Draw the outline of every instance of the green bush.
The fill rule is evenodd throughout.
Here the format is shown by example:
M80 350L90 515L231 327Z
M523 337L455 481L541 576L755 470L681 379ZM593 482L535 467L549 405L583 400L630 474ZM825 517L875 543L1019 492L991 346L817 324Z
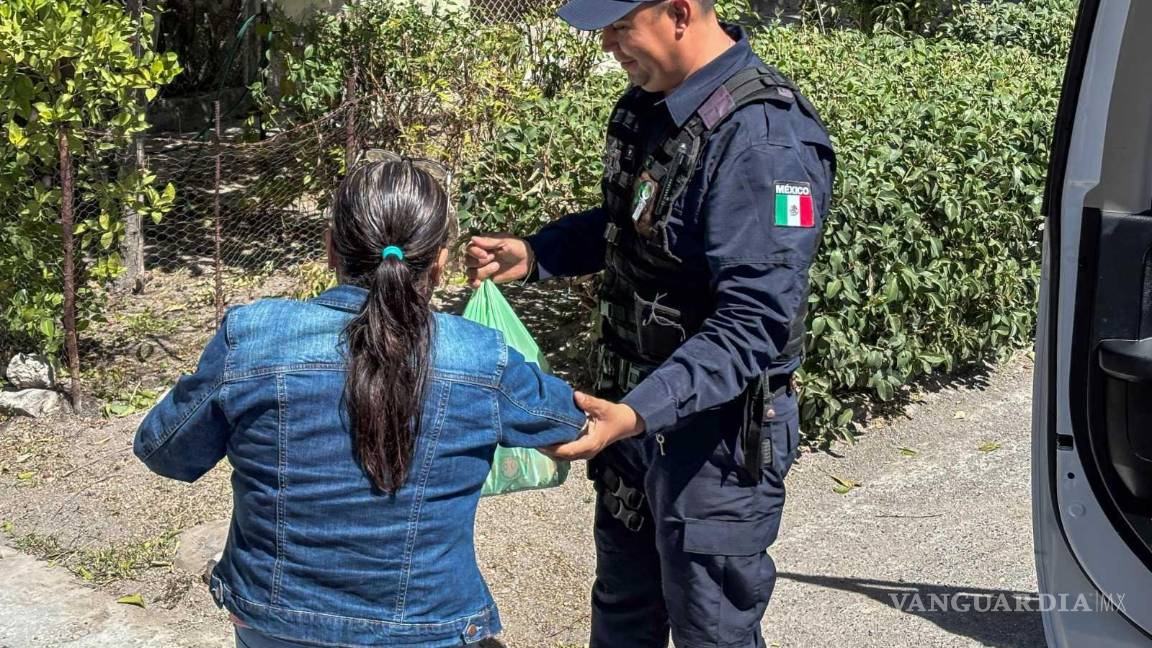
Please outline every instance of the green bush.
M840 168L823 244L813 269L803 417L810 433L850 435L855 409L874 398L888 402L914 377L985 358L1028 342L1033 331L1042 220L1038 212L1046 168L1050 124L1055 113L1061 67L1052 60L1018 48L992 48L964 42L844 31L825 34L809 29L772 26L754 36L755 51L796 80L819 108L836 144ZM465 210L473 227L526 233L564 212L594 205L598 198L599 158L607 109L624 84L618 76L549 103L532 103L516 112L467 171Z
M871 38L850 31L822 35L812 31L774 28L757 40L756 51L796 80L819 107L837 146L839 174L823 245L813 270L808 359L803 371L808 392L802 416L823 430L850 431L851 404L872 396L888 401L914 376L978 360L1027 343L1033 333L1042 222L1039 210L1046 171L1050 129L1057 104L1062 65L1023 49L883 35Z
M74 161L78 279L81 327L98 295L87 283L112 280L123 270L117 246L124 232L123 215L129 210L159 219L174 199L173 187L157 188L151 175L136 170L117 156L147 124L137 96L141 91L150 99L180 71L174 56L154 53L146 45L138 58L131 45L137 26L120 5L95 0L60 2L45 0L8 0L0 4L0 128L0 298L0 329L13 341L51 352L59 348L63 335L60 322L62 295L58 134L65 127ZM141 32L150 33L153 18L145 14Z
M599 200L603 130L618 94L626 82L620 74L594 77L579 91L556 98L524 101L513 107L492 139L484 144L473 158L465 162L460 181L460 203L461 231L504 231L522 235L530 234L560 215L594 206Z
M1062 60L1067 56L1078 3L1074 0L1030 0L1026 2L1014 2L1006 0L993 0L989 2L970 2L957 6L954 13L941 24L938 33L939 37L988 46L1021 48L1037 54Z
M465 12L423 8L414 3L392 0L367 0L345 6L336 16L318 12L301 25L281 18L274 22L271 35L272 57L285 69L277 101L261 85L255 88L267 111L293 122L317 118L336 108L343 100L346 79L354 68L357 73L359 98L373 97L379 132L392 133L396 140L387 143L406 152L451 160L467 154L474 143L488 138L498 117L521 101L554 96L575 81L582 81L599 57L598 41L566 27L552 17L530 16L510 24L482 25Z

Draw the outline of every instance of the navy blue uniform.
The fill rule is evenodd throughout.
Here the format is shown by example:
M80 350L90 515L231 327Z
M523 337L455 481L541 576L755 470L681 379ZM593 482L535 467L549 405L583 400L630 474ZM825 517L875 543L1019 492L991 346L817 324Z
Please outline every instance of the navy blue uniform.
M786 379L801 363L799 355L781 357L793 324L807 300L809 268L817 248L834 178L834 154L821 123L794 105L761 102L740 107L711 133L686 189L678 196L668 215L667 249L682 261L682 271L708 285L712 294L701 296L714 306L697 331L622 398L646 422L647 434L612 445L592 462L621 460L642 485L653 523L631 532L598 504L596 530L598 565L593 597L592 648L665 646L670 628L677 648L764 646L758 626L775 581L775 567L764 550L775 540L784 499L784 480L798 443L798 409ZM740 31L729 30L738 42L665 97L653 99L638 121L646 154L706 105L720 86L740 69L763 66ZM528 239L537 259L538 278L591 274L604 268L608 210L602 206L558 220ZM763 433L769 440L759 480L741 479L738 434L742 421L738 398L750 384L764 374L774 395L766 407ZM808 190L807 218L798 217L794 187Z

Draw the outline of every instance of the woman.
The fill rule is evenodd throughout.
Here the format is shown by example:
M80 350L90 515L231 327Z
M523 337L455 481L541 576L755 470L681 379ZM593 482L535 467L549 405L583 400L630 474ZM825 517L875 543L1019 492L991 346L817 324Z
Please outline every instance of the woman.
M427 648L472 644L501 630L497 609L474 561L473 528L478 497L496 446L540 447L574 440L585 421L568 386L528 363L495 330L430 310L430 297L444 270L454 229L445 192L432 176L406 161L370 163L352 171L336 192L326 245L340 285L307 302L271 299L230 310L201 358L196 374L184 377L140 424L134 451L155 473L194 482L226 455L233 467L234 511L226 550L210 579L213 598L233 614L239 646L416 646Z

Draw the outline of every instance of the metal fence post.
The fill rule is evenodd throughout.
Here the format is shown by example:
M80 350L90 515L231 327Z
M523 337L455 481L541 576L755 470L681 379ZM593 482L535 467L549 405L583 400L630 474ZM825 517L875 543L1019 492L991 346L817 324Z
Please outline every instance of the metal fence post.
M353 53L352 62L352 67L345 80L345 109L347 113L345 117L346 138L345 147L345 155L346 169L350 169L356 158L359 147L357 139L357 110L358 104L356 100L358 68L357 56Z
M60 216L61 220L63 251L63 326L65 334L65 343L71 377L70 396L73 409L78 411L81 406L81 386L80 367L75 312L76 290L75 265L74 214L73 210L74 192L73 171L68 139L68 125L61 125L58 136L61 193Z
M222 230L220 197L222 170L221 149L221 103L217 99L214 103L214 138L215 158L214 193L213 205L214 209L214 275L215 285L214 285L216 324L218 328L223 316L224 305L222 279L222 259L221 255L222 239Z

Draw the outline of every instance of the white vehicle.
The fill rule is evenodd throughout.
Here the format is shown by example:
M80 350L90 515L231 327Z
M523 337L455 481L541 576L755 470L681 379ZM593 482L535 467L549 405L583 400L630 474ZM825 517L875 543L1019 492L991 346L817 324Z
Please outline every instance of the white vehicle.
M1051 647L1152 647L1152 0L1082 0L1072 45L1056 125L1045 200L1046 232L1036 351L1033 433L1033 491L1035 551L1047 644Z

